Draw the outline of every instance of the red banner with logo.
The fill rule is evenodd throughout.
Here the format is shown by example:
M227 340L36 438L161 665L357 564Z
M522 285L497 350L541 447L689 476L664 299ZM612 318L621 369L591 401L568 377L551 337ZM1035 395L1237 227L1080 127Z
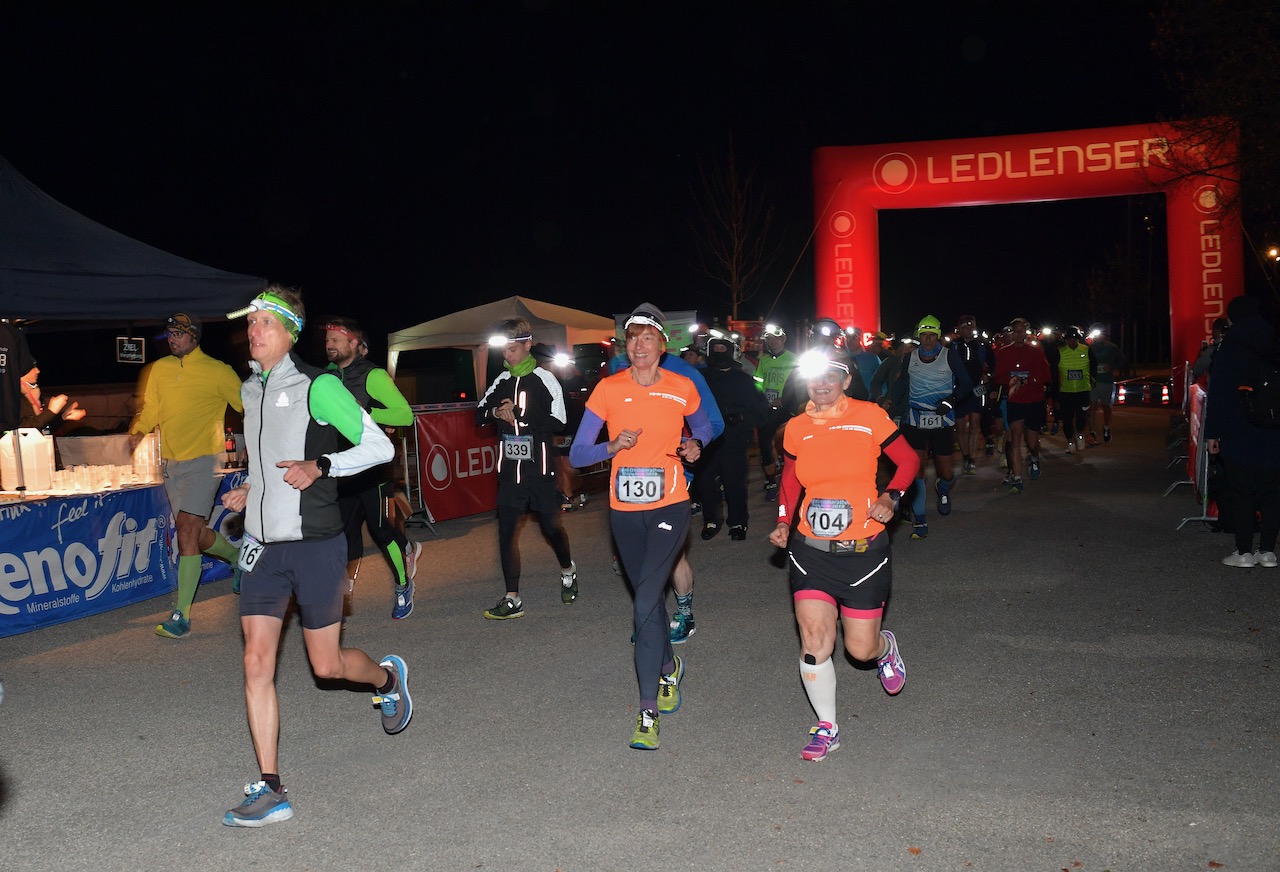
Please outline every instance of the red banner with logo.
M435 520L447 520L495 510L497 490L497 438L493 425L477 426L475 422L475 404L448 404L448 406L415 412L418 470L420 478L422 499Z

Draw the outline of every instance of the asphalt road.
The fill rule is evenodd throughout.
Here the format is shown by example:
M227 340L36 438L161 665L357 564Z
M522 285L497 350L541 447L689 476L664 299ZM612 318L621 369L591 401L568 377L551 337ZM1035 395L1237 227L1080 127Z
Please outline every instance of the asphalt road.
M151 632L169 610L165 598L0 641L0 870L300 869L549 870L1113 870L1280 870L1280 715L1277 690L1280 570L1224 568L1230 538L1179 520L1199 512L1189 487L1161 496L1179 472L1169 468L1167 411L1119 410L1113 443L1067 457L1061 437L1046 440L1044 476L1019 497L1006 494L990 461L957 487L953 515L932 518L928 541L894 537L895 590L885 623L896 631L909 672L905 691L890 699L870 671L836 658L843 747L819 764L798 757L814 719L798 678L798 644L784 575L764 538L770 517L754 470L751 537L692 542L698 632L681 650L688 666L682 710L663 719L660 751L629 749L637 700L627 588L611 571L604 500L565 516L583 589L577 605L560 605L554 559L531 522L523 530L525 618L493 623L480 615L502 592L494 519L483 515L412 532L426 542L414 615L391 621L389 573L376 555L365 560L348 641L374 656L397 652L408 660L416 715L404 734L386 737L366 691L316 686L294 621L287 632L278 675L282 712L282 772L298 812L294 820L257 831L223 827L220 817L257 774L245 722L236 602L227 581L206 585L196 603L192 636L171 642Z

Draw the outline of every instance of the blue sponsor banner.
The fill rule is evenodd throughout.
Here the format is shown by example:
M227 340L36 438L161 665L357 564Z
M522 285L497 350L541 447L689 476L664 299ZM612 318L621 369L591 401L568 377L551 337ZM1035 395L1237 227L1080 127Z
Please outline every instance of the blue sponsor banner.
M162 486L0 504L0 638L103 612L171 592L177 584L168 548L171 526L169 506Z

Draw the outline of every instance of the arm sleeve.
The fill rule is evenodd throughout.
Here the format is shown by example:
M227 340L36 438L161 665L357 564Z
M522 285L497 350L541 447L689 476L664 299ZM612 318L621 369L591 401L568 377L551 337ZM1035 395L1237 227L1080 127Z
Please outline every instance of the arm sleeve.
M691 437L699 439L704 446L714 438L714 427L708 416L708 406L704 403L692 413L684 417L690 428ZM710 407L718 412L716 405L713 400ZM723 430L723 418L722 423Z
M786 459L781 473L776 522L791 525L799 505L803 490L795 471L796 463L795 457L783 451L783 455Z
M594 412L588 409L584 411L582 420L570 446L569 458L571 465L578 468L590 466L608 459L609 457L608 443L596 443L604 423L604 421Z
M333 426L352 444L350 448L327 455L331 461L331 475L338 477L351 475L390 461L394 455L394 447L386 435L335 376L323 373L314 380L308 395L308 403L311 416L320 423Z
M377 368L370 371L366 379L366 389L371 399L380 404L384 408L375 408L370 411L370 415L377 424L385 426L406 426L413 423L413 414L407 401L385 369Z
M883 452L896 466L895 473L889 484L887 489L904 491L908 490L917 477L920 465L918 455L900 432L896 431L894 435L883 448Z

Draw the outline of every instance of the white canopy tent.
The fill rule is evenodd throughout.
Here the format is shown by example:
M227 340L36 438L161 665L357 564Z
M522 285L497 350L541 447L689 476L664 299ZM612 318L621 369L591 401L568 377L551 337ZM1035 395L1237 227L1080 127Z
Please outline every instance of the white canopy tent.
M468 348L473 350L477 395L487 387L485 370L489 353L488 339L498 323L505 319L522 317L530 323L535 343L553 346L560 351L571 353L575 345L606 341L615 335L614 319L519 296L513 296L461 311L388 334L388 370L394 376L400 352L421 349L448 348Z

